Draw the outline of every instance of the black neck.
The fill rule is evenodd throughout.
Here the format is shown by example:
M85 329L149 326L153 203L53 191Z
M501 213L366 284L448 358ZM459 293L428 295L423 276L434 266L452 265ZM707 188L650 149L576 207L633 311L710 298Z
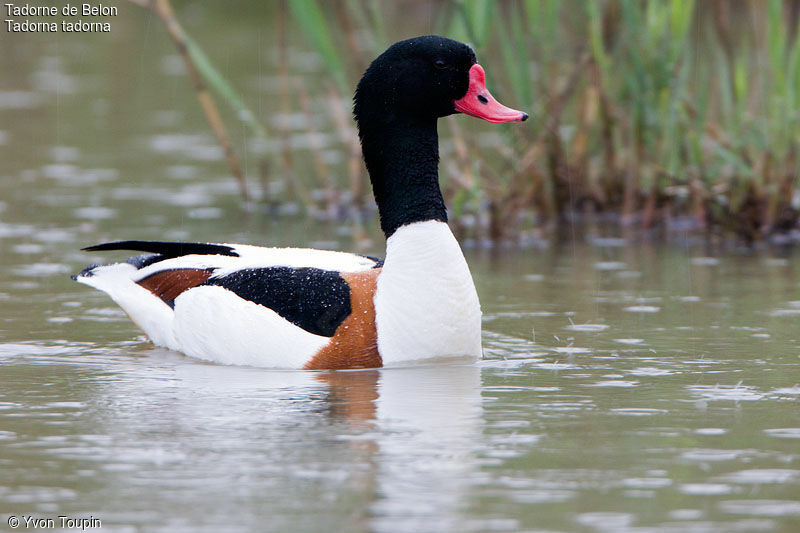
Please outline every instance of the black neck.
M370 176L384 234L388 238L401 226L415 222L431 220L447 222L447 214L438 179L438 136L436 119L426 120L394 114L385 114L379 124L365 128L363 124L360 130L365 161Z

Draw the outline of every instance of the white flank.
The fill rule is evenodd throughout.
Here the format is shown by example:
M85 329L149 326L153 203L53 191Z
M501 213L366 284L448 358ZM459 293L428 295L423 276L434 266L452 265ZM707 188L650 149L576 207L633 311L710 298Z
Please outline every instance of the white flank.
M218 286L201 286L185 292L175 300L175 334L181 349L187 355L218 363L292 369L301 368L331 339L310 333L292 324L273 311L263 306L242 299L230 291Z
M377 283L375 303L379 351L385 366L438 358L463 358L478 359L481 355L481 313L478 298L469 269L459 245L446 223L435 221L426 221L409 224L400 228L388 239L385 262Z

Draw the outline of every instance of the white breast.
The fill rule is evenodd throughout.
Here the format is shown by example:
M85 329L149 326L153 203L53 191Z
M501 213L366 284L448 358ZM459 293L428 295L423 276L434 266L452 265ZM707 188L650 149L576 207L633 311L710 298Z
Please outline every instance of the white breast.
M400 227L387 241L386 257L382 272L378 278L375 304L379 351L385 365L404 364L437 358L465 358L476 359L481 356L481 313L478 298L469 269L459 245L446 223L435 221L423 221Z

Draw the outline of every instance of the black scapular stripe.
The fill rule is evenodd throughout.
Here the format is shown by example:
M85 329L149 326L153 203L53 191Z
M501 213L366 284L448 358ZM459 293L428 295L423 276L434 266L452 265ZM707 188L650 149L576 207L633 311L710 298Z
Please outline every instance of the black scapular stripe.
M363 257L370 260L374 261L375 263L372 268L382 268L384 263L384 259L374 256L362 254L360 254L362 258Z
M158 254L164 259L174 258L186 255L212 255L239 256L232 247L218 244L177 242L152 241L128 240L104 243L88 247L81 249L84 251L100 251L121 250L138 251Z
M338 272L308 267L299 268L283 267L267 267L241 270L225 276L210 278L203 285L221 286L233 292L242 298L273 310L286 320L311 333L332 338L339 326L351 313L350 287Z

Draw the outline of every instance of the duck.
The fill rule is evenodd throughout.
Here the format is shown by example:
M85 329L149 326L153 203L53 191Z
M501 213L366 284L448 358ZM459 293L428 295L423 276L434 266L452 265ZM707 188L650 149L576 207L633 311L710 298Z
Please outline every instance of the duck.
M83 248L91 252L127 251L140 253L118 263L88 266L72 279L107 293L152 343L208 362L284 369L335 370L413 365L437 361L476 361L482 357L480 303L466 259L450 227L438 177L439 153L437 119L460 112L496 124L526 121L528 114L501 105L486 88L486 74L469 45L433 34L395 42L372 62L355 88L353 113L386 244L384 259L352 253L316 249L265 247L251 245L131 240L109 242Z

